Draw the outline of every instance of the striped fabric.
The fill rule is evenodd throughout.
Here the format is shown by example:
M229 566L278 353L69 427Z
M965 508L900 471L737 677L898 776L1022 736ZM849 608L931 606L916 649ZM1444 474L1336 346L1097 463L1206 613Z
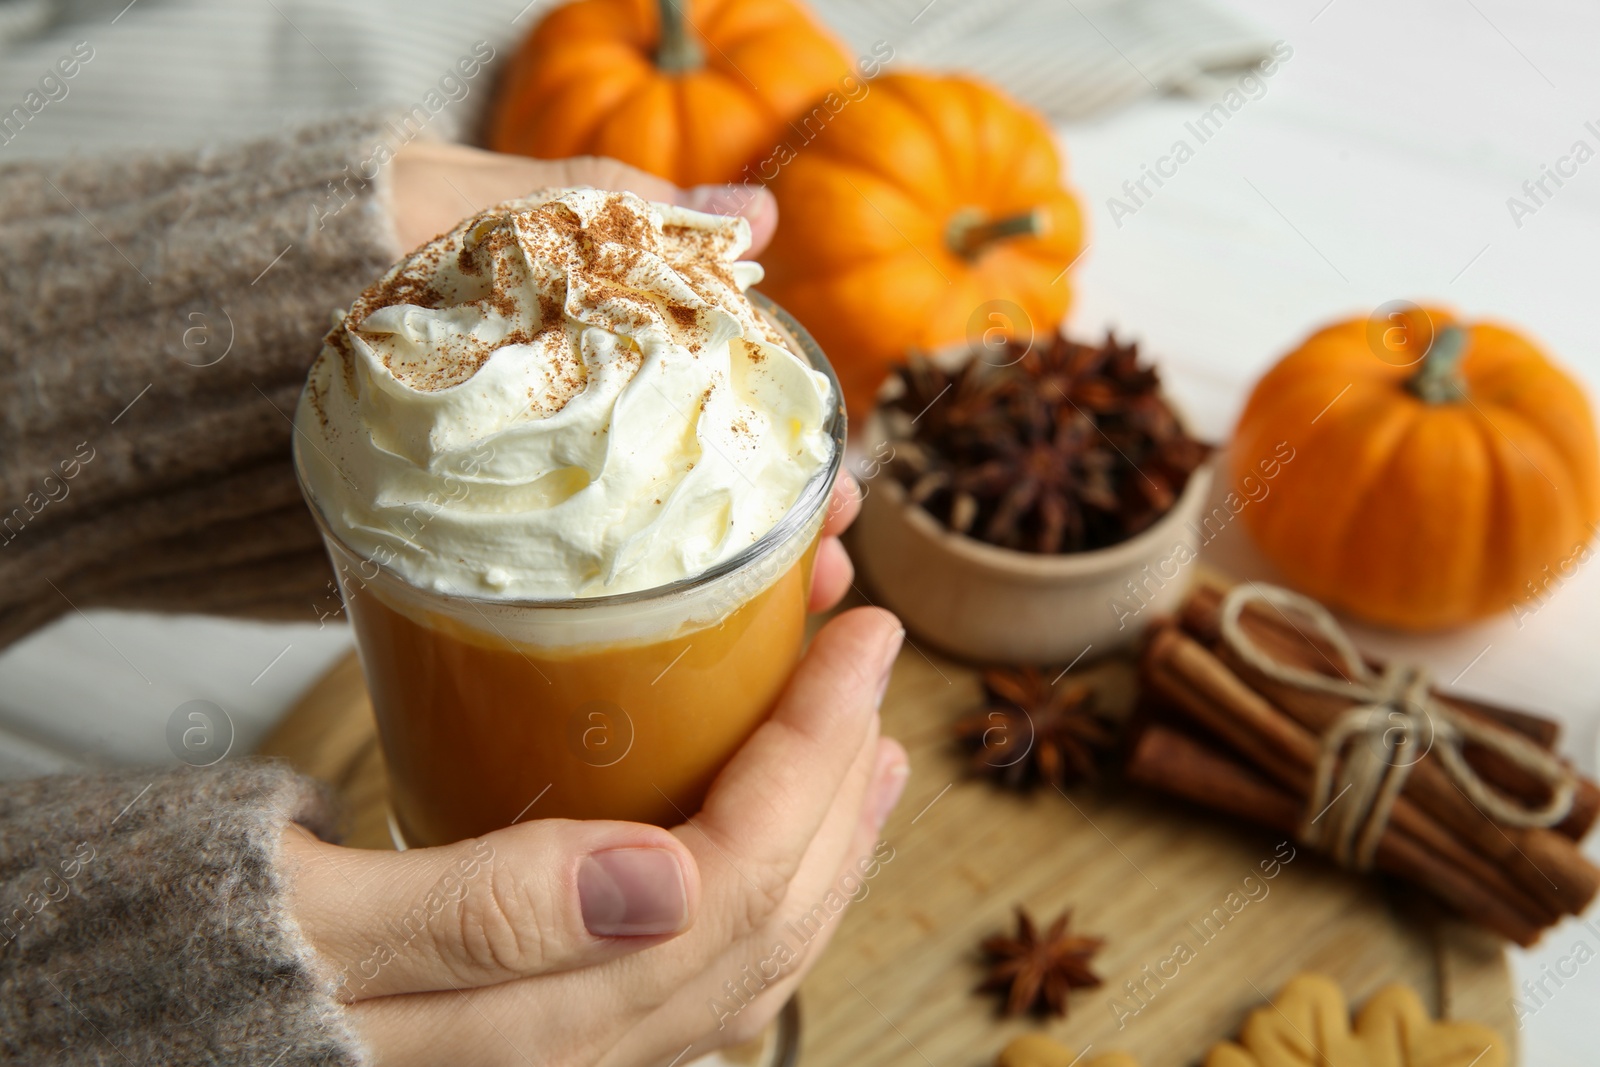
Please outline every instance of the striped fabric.
M482 0L472 4L413 0L0 0L0 161L110 148L138 149L267 134L328 113L418 102L481 40L505 56L550 5L550 0ZM1155 92L1204 92L1209 74L1254 61L1264 53L1264 39L1201 0L813 0L813 7L857 55L866 55L881 41L894 51L890 69L910 66L966 71L989 79L1058 120L1093 115ZM482 75L435 115L435 132L445 137L472 137L491 85ZM75 49L93 55L66 78L58 67Z
M1085 117L1111 110L1153 93L1206 93L1217 75L1261 60L1271 43L1203 0L813 0L813 8L852 46L862 48L883 40L895 49L895 65L967 72L991 81L1058 121Z

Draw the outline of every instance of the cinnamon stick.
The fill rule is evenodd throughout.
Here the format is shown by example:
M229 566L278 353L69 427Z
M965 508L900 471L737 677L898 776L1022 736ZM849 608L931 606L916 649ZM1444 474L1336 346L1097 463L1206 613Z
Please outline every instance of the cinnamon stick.
M1553 719L1463 696L1434 690L1434 698L1450 705L1458 712L1521 734L1544 749L1553 751L1561 735L1561 724ZM1381 670L1381 662L1373 661L1369 665Z
M1174 707L1238 752L1247 763L1274 780L1303 804L1309 794L1320 745L1315 735L1250 686L1213 653L1174 626L1158 627L1148 635L1140 672L1145 682ZM1541 927L1555 923L1564 912L1511 879L1507 873L1467 847L1435 819L1403 795L1396 800L1382 839L1394 836L1408 839L1396 847L1415 865L1449 869L1454 875L1482 886L1530 925Z
M1435 691L1435 697L1481 720L1491 722L1521 734L1547 750L1552 750L1559 739L1561 728L1559 723L1549 718L1468 698ZM1321 654L1307 659L1304 665L1337 674L1334 651L1317 634L1296 629L1279 614L1265 606L1251 604L1245 610L1245 619L1261 626L1263 631L1252 635L1270 640L1276 637L1286 638L1283 650L1290 653L1293 661L1299 661L1303 652L1313 649ZM1181 609L1184 628L1207 641L1220 637L1220 605L1228 589L1212 584L1202 584L1195 589ZM1384 664L1373 657L1363 656L1369 668L1380 670Z
M1168 700L1245 757L1247 762L1273 777L1293 794L1301 797L1309 788L1319 745L1310 733L1283 715L1206 649L1174 626L1154 627L1147 636L1141 664L1142 679Z
M1251 604L1241 620L1247 632L1268 654L1287 664L1342 677L1333 649L1317 634L1298 629L1273 610ZM1492 786L1525 804L1540 804L1549 798L1549 788L1524 769L1493 750L1469 742L1463 751L1468 763ZM1434 697L1462 714L1483 723L1517 733L1550 750L1559 736L1559 724L1544 718L1436 691ZM1220 605L1224 592L1211 585L1201 585L1184 604L1180 617L1181 627L1210 647L1221 644ZM1580 775L1571 811L1552 830L1578 842L1600 821L1600 785ZM1368 659L1368 666L1381 670L1382 663Z
M1581 914L1600 889L1600 871L1590 864L1572 839L1548 829L1500 826L1457 787L1434 756L1424 754L1411 769L1401 796L1517 882L1527 893L1558 914ZM1351 703L1328 694L1314 693L1267 678L1240 662L1226 645L1220 651L1222 661L1274 705L1315 735L1323 734Z
M1151 724L1142 731L1129 754L1126 770L1131 781L1184 798L1196 804L1291 835L1298 829L1300 802L1225 753L1164 725ZM1537 940L1541 929L1458 871L1432 861L1420 847L1399 834L1386 834L1374 858L1378 868L1421 886L1470 919L1526 947Z
M1206 807L1293 836L1299 823L1300 804L1290 793L1272 784L1246 764L1196 738L1161 723L1152 723L1143 728L1133 745L1125 769L1128 779L1136 783L1189 800Z

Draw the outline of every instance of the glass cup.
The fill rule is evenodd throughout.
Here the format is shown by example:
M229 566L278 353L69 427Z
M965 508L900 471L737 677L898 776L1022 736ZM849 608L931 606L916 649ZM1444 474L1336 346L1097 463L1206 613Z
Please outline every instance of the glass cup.
M760 293L749 293L754 305L828 381L835 397L825 429L833 439L832 459L810 479L778 525L744 551L704 573L650 590L580 599L510 600L455 596L412 586L392 570L350 548L327 526L302 470L305 457L296 439L296 473L327 547L354 631L387 765L396 844L431 846L482 834L526 818L618 819L674 826L698 810L715 776L769 713L798 660L804 638L812 562L843 451L845 419L837 381L822 351L799 323Z

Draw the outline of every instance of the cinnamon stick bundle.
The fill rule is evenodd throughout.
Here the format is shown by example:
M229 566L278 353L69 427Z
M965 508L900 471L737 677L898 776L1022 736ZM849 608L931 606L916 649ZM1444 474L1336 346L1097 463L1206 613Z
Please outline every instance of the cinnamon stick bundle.
M1133 780L1292 834L1300 829L1306 811L1325 730L1354 702L1285 684L1245 665L1221 637L1218 608L1222 594L1204 587L1186 602L1177 622L1158 625L1147 635L1140 668L1142 684L1163 716L1182 720L1218 741L1209 745L1157 722L1146 727L1131 750L1127 770ZM1373 865L1421 886L1475 921L1525 946L1566 915L1580 913L1600 890L1600 872L1584 858L1576 845L1600 811L1600 788L1581 778L1571 812L1552 829L1501 826L1479 809L1444 771L1436 755L1416 761L1378 839ZM1239 622L1259 648L1282 662L1339 677L1337 656L1273 609L1250 604ZM1543 803L1549 788L1501 754L1481 747L1465 756L1490 786L1527 803ZM1549 747L1557 734L1548 720L1455 698L1442 698L1462 714Z
M1172 793L1197 804L1293 836L1298 829L1302 804L1292 793L1274 787L1228 753L1159 723L1144 728L1135 744L1127 767L1130 779L1148 787ZM1462 914L1520 944L1533 944L1543 930L1459 870L1438 862L1404 834L1387 834L1379 845L1375 863L1379 869L1422 886Z
M1278 613L1259 605L1248 606L1241 621L1250 636L1284 663L1341 677L1345 676L1337 669L1337 658L1316 634L1300 630ZM1526 737L1550 751L1559 738L1559 725L1550 719L1434 690L1434 698L1460 713ZM1508 795L1527 804L1544 803L1549 791L1524 769L1494 751L1469 743L1464 753L1468 761L1486 781ZM1225 591L1211 584L1198 586L1181 608L1180 626L1212 650L1221 647L1220 606ZM1578 842L1586 836L1600 816L1600 785L1580 776L1573 806L1564 820L1552 828ZM1380 668L1382 663L1368 658L1369 667Z

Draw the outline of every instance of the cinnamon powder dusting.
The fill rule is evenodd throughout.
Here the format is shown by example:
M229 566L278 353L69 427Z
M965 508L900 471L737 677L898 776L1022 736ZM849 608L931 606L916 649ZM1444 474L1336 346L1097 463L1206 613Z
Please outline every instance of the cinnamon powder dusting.
M546 371L544 395L529 388L529 410L543 416L559 411L588 384L577 336L586 324L600 325L629 339L663 323L675 328L676 340L696 355L709 338L702 308L668 300L639 288L666 265L702 301L762 330L766 324L743 304L727 261L735 248L733 232L676 224L655 227L640 201L614 193L585 223L573 207L560 201L508 203L470 220L416 252L357 298L345 323L326 338L352 371L348 334L363 334L393 376L421 393L444 390L470 380L498 349L511 345L535 346ZM422 358L384 341L387 331L366 330L368 318L382 309L402 305L428 310L472 307L485 321L482 330L430 329ZM636 369L643 357L636 342L621 347L622 358Z

